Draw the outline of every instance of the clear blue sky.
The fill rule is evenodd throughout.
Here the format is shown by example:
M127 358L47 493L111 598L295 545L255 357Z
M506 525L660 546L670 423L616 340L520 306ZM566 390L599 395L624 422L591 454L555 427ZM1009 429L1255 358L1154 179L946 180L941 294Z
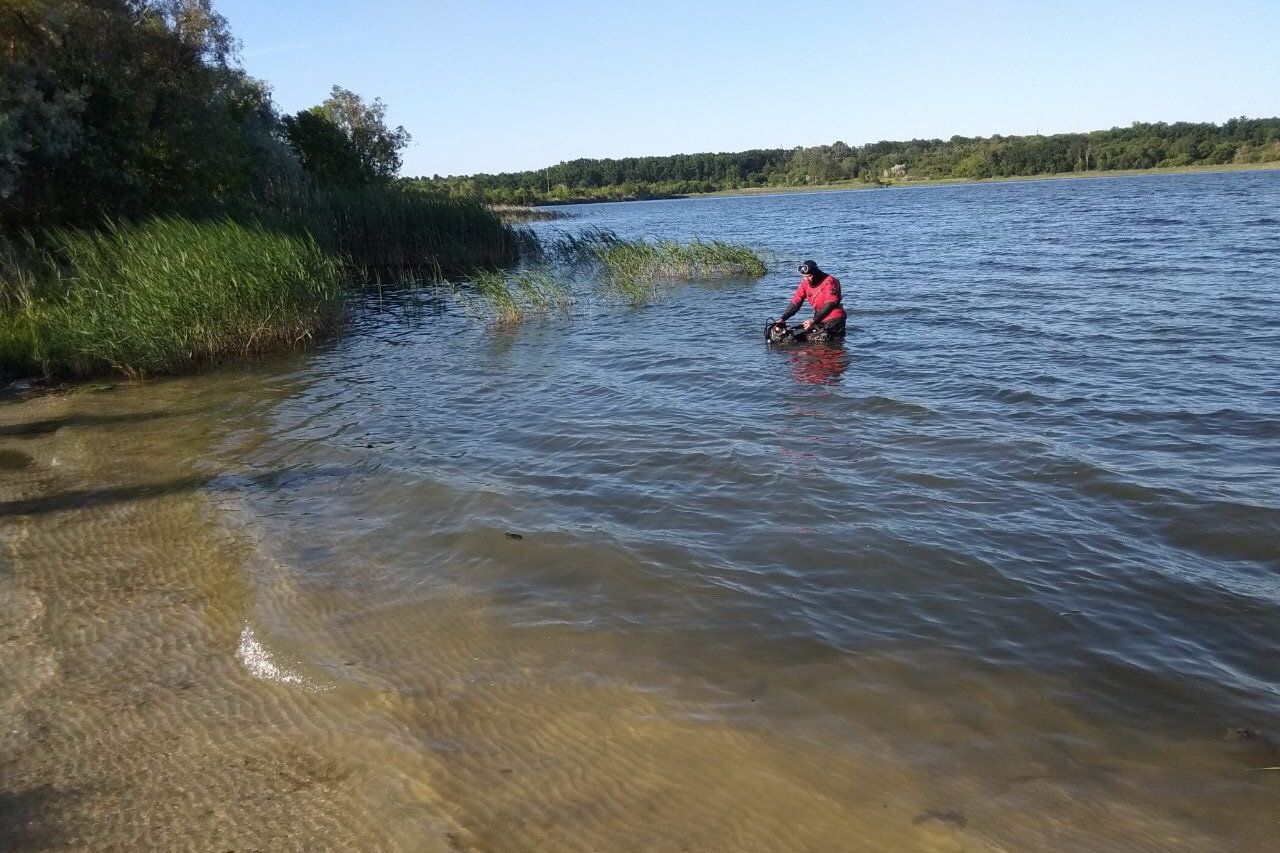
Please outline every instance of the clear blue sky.
M389 124L402 124L414 135L401 173L447 175L532 169L580 157L614 157L817 145L840 140L852 145L888 139L1082 131L1146 121L1206 121L1280 115L1280 0L1218 0L1211 2L980 0L917 2L698 0L543 0L539 2L368 0L361 4L331 0L213 0L243 44L244 69L271 84L278 107L289 113L318 104L335 84L387 103Z

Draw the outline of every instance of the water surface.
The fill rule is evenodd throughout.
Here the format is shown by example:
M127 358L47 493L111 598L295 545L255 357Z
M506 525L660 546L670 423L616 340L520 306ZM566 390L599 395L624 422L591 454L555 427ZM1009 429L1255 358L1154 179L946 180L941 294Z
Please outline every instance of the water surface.
M774 272L759 280L679 284L659 304L635 310L584 299L573 318L532 319L516 330L488 332L441 295L357 298L351 331L315 352L192 377L0 404L0 815L10 849L630 851L1030 850L1257 851L1275 849L1280 780L1280 741L1280 171L594 205L538 230L608 226L623 235L744 241L772 253ZM843 280L852 331L843 347L771 351L760 334L796 286L795 263L810 256Z

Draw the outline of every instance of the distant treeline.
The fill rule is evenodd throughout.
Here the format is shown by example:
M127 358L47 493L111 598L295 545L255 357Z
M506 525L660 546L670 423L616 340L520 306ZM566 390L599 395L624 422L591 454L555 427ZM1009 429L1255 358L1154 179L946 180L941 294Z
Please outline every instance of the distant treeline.
M734 153L706 153L612 159L580 159L533 171L469 176L418 178L418 187L425 192L505 203L649 198L750 187L799 187L855 180L875 184L907 180L976 179L1061 173L1280 161L1280 118L1250 119L1241 117L1222 123L1136 123L1126 128L1047 136L1002 136L880 142L854 147L841 142L809 148L751 150Z

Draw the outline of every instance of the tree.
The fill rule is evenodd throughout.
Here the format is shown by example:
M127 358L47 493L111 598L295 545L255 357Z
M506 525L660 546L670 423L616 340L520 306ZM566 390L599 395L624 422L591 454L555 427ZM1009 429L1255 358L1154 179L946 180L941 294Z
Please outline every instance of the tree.
M263 170L289 164L291 158L276 141L276 117L265 88L231 64L237 45L209 0L3 0L0 4L0 224L6 231L47 224L91 224L104 215L125 216L192 205L218 204L262 185Z
M324 114L320 107L314 107L291 116L286 116L282 119L287 140L305 170L323 182L343 186L358 186L373 182L373 177L361 161L358 151L348 136Z
M385 123L386 105L377 97L369 105L358 95L335 84L329 97L319 106L320 114L340 130L351 143L362 168L371 181L389 180L397 175L402 162L400 154L412 138L402 125L390 130Z

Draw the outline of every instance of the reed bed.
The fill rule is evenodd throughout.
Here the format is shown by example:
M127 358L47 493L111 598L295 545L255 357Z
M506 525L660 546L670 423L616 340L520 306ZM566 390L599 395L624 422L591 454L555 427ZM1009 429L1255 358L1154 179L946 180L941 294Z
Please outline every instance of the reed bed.
M46 375L85 376L110 370L131 375L167 373L220 356L253 354L298 345L329 329L341 318L343 263L323 251L311 237L275 233L225 220L199 223L180 218L156 218L137 224L113 224L97 232L54 230L45 233L40 247L28 246L21 263L5 263L0 295L0 369Z
M542 248L544 255L559 263L571 266L582 266L598 263L600 253L625 242L611 230L594 227L575 233L559 232L557 236Z
M22 262L20 252L0 237L0 374L8 371L28 373L35 364L33 356L37 348L37 329L35 323L38 280Z
M542 251L530 230L508 226L494 211L473 200L432 197L386 185L347 189L291 182L273 187L253 201L200 210L195 217L169 216L132 224L113 223L95 231L49 230L28 236L18 248L0 242L0 374L81 376L110 371L134 375L170 372L219 356L287 348L313 337L339 320L343 281L441 282L447 274L480 267L501 268ZM560 298L533 274L511 281L522 311L537 311Z
M279 191L259 206L237 217L243 221L256 221L277 230L310 235L324 249L364 268L401 270L438 279L444 273L484 267L499 267L514 263L533 236L504 224L499 215L478 201L430 196L382 186L348 189L312 186Z
M512 273L493 270L480 270L471 275L468 289L460 287L455 291L468 313L478 319L490 319L498 325L516 325L531 316L544 316L555 313L568 314L576 301L570 283L547 267L535 267Z
M604 294L619 296L634 305L645 304L661 296L663 283L681 280L758 277L768 272L764 260L753 250L746 246L719 241L695 241L688 243L659 239L654 241L622 239L608 229L588 229L577 234L562 234L550 244L547 254L562 263L581 266L596 266L600 269L599 288Z
M765 274L766 268L762 259L753 251L747 247L719 241L682 243L666 240L652 241L623 241L601 248L596 257L612 277L647 280L672 280L756 277Z
M644 239L624 240L608 229L585 229L577 234L561 234L551 243L549 254L561 262L571 264L599 263L610 274L654 280L675 280L705 278L759 277L767 272L767 267L760 255L747 246L720 241L695 240L687 243L663 239L650 242Z
M500 204L489 204L489 209L496 213L505 224L510 224L567 219L571 215L560 210L522 205Z

